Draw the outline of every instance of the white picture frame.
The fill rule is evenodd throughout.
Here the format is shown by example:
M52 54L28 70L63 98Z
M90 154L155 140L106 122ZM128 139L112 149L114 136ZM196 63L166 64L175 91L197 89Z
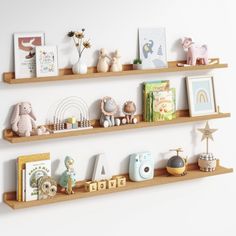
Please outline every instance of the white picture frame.
M161 27L157 28L139 28L139 56L142 61L142 65L143 69L156 69L169 67L168 66L166 48L166 32L165 28Z
M215 114L217 113L217 109L215 95L214 80L213 76L207 75L205 76L190 76L186 78L187 91L189 108L189 112L191 117L197 116L201 116Z
M31 78L36 76L36 64L35 47L38 46L43 46L45 43L45 37L44 32L30 32L26 33L14 33L14 55L15 73L15 77L16 79L27 78Z
M38 77L42 77L57 76L59 72L58 67L58 50L57 46L40 46L36 47L36 76Z

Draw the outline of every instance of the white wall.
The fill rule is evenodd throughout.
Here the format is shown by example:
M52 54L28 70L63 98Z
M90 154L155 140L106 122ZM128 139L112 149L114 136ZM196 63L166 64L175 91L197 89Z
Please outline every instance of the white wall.
M137 28L163 26L167 29L168 60L183 59L183 54L176 41L183 36L192 36L195 41L209 44L211 57L220 57L223 62L228 62L230 66L228 70L220 70L205 72L214 74L218 101L222 110L232 112L232 119L210 121L211 126L220 129L215 135L215 142L210 144L211 149L221 160L225 166L235 167L235 157L234 138L235 128L234 124L236 109L234 102L236 98L235 91L235 37L232 23L236 20L233 0L218 1L156 0L137 1L113 0L87 1L77 0L60 1L0 0L0 27L1 31L0 48L0 73L13 70L13 45L12 32L45 31L47 44L57 44L60 49L60 67L70 66L75 60L75 50L72 44L65 36L68 31L85 27L93 46L91 50L85 52L85 58L90 66L95 63L96 50L104 46L110 51L119 48L122 54L122 63L129 63L136 56L137 38ZM14 211L4 204L0 202L0 221L1 235L15 235L21 230L21 235L39 235L54 232L58 235L78 234L83 235L172 235L219 235L223 233L228 236L235 235L235 217L230 217L236 210L235 199L236 195L235 184L235 174L221 176L103 196L28 209ZM204 146L196 129L204 126L204 122L188 124L115 133L13 145L1 139L0 144L0 195L7 191L15 190L15 159L18 155L50 151L52 160L54 175L60 174L64 170L63 161L66 154L75 158L78 180L91 177L92 156L100 152L106 152L114 174L127 172L128 154L149 149L155 157L156 166L164 166L168 149L182 146L192 162L193 156L204 150ZM128 78L106 78L97 80L60 82L11 86L0 82L0 131L8 126L9 110L12 105L20 101L31 100L40 125L44 122L50 105L59 99L71 95L81 96L88 103L93 117L95 117L97 100L106 95L113 96L120 105L126 100L131 99L138 103L138 111L141 111L141 83L147 80L170 79L171 85L177 89L178 109L186 108L186 94L184 88L184 77L194 73L177 73L165 75L126 76Z

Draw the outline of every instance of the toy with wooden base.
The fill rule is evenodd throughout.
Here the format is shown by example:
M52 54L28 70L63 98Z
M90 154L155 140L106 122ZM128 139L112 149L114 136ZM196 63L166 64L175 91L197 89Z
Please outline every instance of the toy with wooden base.
M214 153L209 153L209 140L210 138L213 142L213 138L212 134L218 130L216 129L212 129L209 127L209 123L207 122L204 129L197 129L202 133L202 137L201 141L204 141L206 138L206 151L205 153L201 153L198 160L198 164L200 168L200 170L206 172L210 172L215 171L217 163L217 161L213 154Z
M187 158L183 158L179 156L179 152L183 152L184 151L180 148L176 148L178 149L172 149L169 151L176 151L177 155L173 156L169 159L167 163L167 167L166 168L168 173L175 176L182 176L187 174L186 170L187 162Z

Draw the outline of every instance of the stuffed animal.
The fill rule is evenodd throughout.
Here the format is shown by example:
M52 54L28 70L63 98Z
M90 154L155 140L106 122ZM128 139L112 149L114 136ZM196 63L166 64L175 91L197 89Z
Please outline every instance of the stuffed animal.
M119 51L117 50L116 50L113 57L112 58L110 71L113 72L119 72L123 70L122 65L120 61L121 56L120 55Z
M31 103L27 102L22 102L17 104L16 104L13 110L13 112L11 118L11 122L12 130L18 134L20 136L28 136L32 135L33 128L34 129L36 129L36 123L35 125L36 118L32 110L32 108Z
M193 42L191 38L188 38L186 37L182 39L182 43L183 49L187 51L187 64L190 65L195 66L199 61L199 64L206 65L208 65L209 64L208 59L208 50L207 45L198 46L198 45Z
M114 118L114 116L116 113L118 109L118 107L114 99L110 97L103 97L101 101L101 110L102 114L100 118L100 125L106 128L109 127L117 125L118 126L120 125L120 121L118 118Z
M101 48L99 52L99 54L97 66L97 72L107 72L109 69L109 62L106 60L111 58L107 55L107 52L105 48Z
M137 122L137 118L134 117L134 113L136 112L136 107L135 103L131 101L127 101L123 106L123 112L125 115L125 116L122 120L122 124L133 124L131 123L136 124Z

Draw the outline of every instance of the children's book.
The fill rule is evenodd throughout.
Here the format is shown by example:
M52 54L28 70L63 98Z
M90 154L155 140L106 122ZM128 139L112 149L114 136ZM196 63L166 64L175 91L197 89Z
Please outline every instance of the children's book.
M16 164L17 174L17 199L18 201L22 201L22 187L23 181L22 170L25 169L25 164L28 162L30 162L44 160L49 160L50 158L50 154L48 153L40 153L42 154L37 154L21 156L17 158Z
M43 161L30 162L26 163L25 174L25 183L26 195L25 193L26 201L38 200L38 181L40 177L47 176L51 176L51 161L49 160L41 160Z
M153 98L153 106L152 113L153 121L158 121L171 120L175 118L176 118L176 108L175 89L174 88L164 91L153 92L152 95L153 95L152 100Z
M152 92L164 91L169 89L169 81L167 80L159 80L161 81L145 82L143 85L143 117L144 121L152 121L152 116L151 118L153 104L151 103L153 102L152 97Z

